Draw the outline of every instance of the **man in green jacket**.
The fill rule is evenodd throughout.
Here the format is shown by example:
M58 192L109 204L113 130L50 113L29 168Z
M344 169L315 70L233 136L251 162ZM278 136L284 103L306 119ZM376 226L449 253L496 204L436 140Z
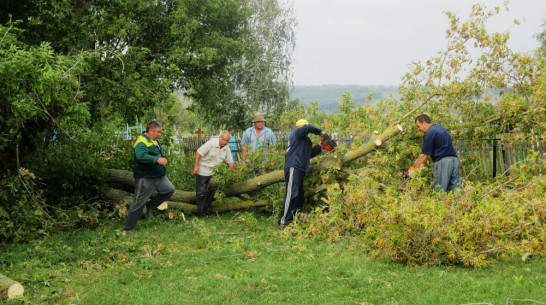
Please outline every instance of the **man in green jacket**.
M147 125L145 133L139 136L134 145L134 169L135 187L133 203L130 206L127 219L123 229L125 234L132 232L143 211L145 205L148 210L148 217L152 218L152 210L157 209L158 206L171 197L175 190L175 188L166 176L166 171L167 159L163 157L163 153L160 144L157 140L161 136L162 128L161 124L154 119ZM154 191L158 191L156 195L150 199Z

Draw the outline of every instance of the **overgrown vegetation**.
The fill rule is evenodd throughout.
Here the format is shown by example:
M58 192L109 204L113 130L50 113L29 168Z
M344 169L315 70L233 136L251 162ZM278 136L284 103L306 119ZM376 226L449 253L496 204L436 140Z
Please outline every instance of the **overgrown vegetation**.
M463 265L477 268L512 257L544 259L546 252L546 197L545 156L535 152L506 176L495 179L474 174L475 160L461 154L463 189L455 194L434 194L430 185L430 168L423 169L411 180L402 180L402 173L419 155L422 134L413 126L413 118L423 111L451 131L455 142L480 146L487 140L497 137L512 145L544 143L546 132L546 61L541 54L518 54L507 48L509 34L489 33L484 29L488 18L501 12L500 7L489 11L477 4L466 22L448 12L447 48L423 63L414 63L400 87L400 100L384 99L369 105L355 105L349 92L342 96L336 113L329 114L319 111L316 103L305 109L297 102L284 104L286 110L276 118L281 129L288 131L297 119L303 117L330 133L354 136L350 144L341 144L335 152L323 154L316 162L336 158L370 140L378 133L398 123L404 126L404 132L374 152L341 169L335 168L308 176L305 184L310 190L321 186L328 191L312 196L297 222L285 231L294 238L316 238L337 242L350 238L378 258L389 259L412 265ZM4 241L19 242L45 236L58 229L95 226L100 218L123 217L124 203L106 203L97 198L104 169L108 167L131 169L132 146L104 132L128 117L159 113L168 119L173 114L171 88L181 85L189 96L216 97L195 108L212 109L210 115L226 112L226 108L217 107L218 97L241 91L213 85L227 78L225 65L245 51L238 38L251 39L238 31L254 27L237 27L249 12L240 11L233 17L229 13L237 7L235 1L213 1L204 6L190 1L179 7L170 24L185 24L174 34L180 39L187 29L195 41L177 40L171 54L156 40L158 49L141 47L112 54L102 49L74 56L53 54L55 45L25 45L32 37L22 36L16 22L0 27L2 66L0 77L6 80L0 88L6 97L1 115L3 176L0 185L0 235ZM223 187L252 178L263 172L283 168L283 150L279 147L265 157L251 156L251 165L239 166L236 174L220 166L215 178ZM169 175L178 189L192 191L194 183L190 171L194 156L181 154L181 148L171 143L172 129L166 126L162 142L169 154ZM274 222L285 186L278 184L242 197L246 200L270 199L274 204L270 221ZM223 38L212 42L189 22L202 14ZM179 82L169 83L167 76L185 66L192 75ZM256 90L262 88L256 81L264 75L252 74L241 83L251 82ZM238 28L230 33L214 20ZM217 200L223 202L242 198L228 198L220 191ZM116 45L116 40L95 39L105 45ZM96 99L85 99L86 93L100 91ZM242 61L231 67L239 73L244 71ZM10 82L14 70L18 79L28 80L21 83ZM169 56L174 56L180 65L172 68ZM242 112L235 111L233 118L242 123ZM192 47L198 47L200 56L187 53ZM215 55L222 50L232 50L224 57ZM27 64L19 66L12 63L13 58ZM179 211L170 218L185 219ZM282 97L282 86L273 87ZM228 8L224 13L218 11L223 4ZM38 64L32 65L27 57L35 59ZM274 92L266 95L270 103ZM176 2L161 2L176 6Z

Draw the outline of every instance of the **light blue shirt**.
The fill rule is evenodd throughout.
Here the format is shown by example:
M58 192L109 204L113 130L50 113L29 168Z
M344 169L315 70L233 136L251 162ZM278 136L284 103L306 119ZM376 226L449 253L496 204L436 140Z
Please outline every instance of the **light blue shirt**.
M250 127L244 132L243 137L241 141L241 145L249 147L249 151L256 151L260 146L264 146L267 148L269 145L274 146L276 141L275 135L271 129L267 127L264 127L259 137L257 135L255 127Z

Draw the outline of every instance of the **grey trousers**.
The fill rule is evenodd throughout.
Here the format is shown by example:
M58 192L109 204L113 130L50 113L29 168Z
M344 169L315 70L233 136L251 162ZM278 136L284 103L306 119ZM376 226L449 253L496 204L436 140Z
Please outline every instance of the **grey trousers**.
M434 190L437 192L443 190L444 192L453 191L457 188L461 188L459 169L459 165L457 157L445 157L440 160L434 163L433 172L433 176Z
M128 212L128 216L124 226L124 231L132 230L140 218L145 205L149 209L155 209L165 201L169 199L173 195L175 188L166 176L153 178L143 178L135 180L135 188L133 202L130 207ZM158 193L148 201L148 200L152 195L155 190Z

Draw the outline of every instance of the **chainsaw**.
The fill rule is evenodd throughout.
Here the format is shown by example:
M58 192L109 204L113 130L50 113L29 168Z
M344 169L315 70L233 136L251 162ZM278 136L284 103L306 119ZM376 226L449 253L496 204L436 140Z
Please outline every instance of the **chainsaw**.
M411 172L416 169L415 168L414 166L410 166L408 170L404 172L403 178L406 179L410 178L411 176Z
M407 171L404 172L403 178L406 179L413 177L412 171L414 171L416 169L415 166L416 165L418 160L416 160L413 165L409 167Z
M321 147L326 150L330 152L334 150L337 146L337 145L336 141L332 139L329 135L325 133L322 137L321 140Z

